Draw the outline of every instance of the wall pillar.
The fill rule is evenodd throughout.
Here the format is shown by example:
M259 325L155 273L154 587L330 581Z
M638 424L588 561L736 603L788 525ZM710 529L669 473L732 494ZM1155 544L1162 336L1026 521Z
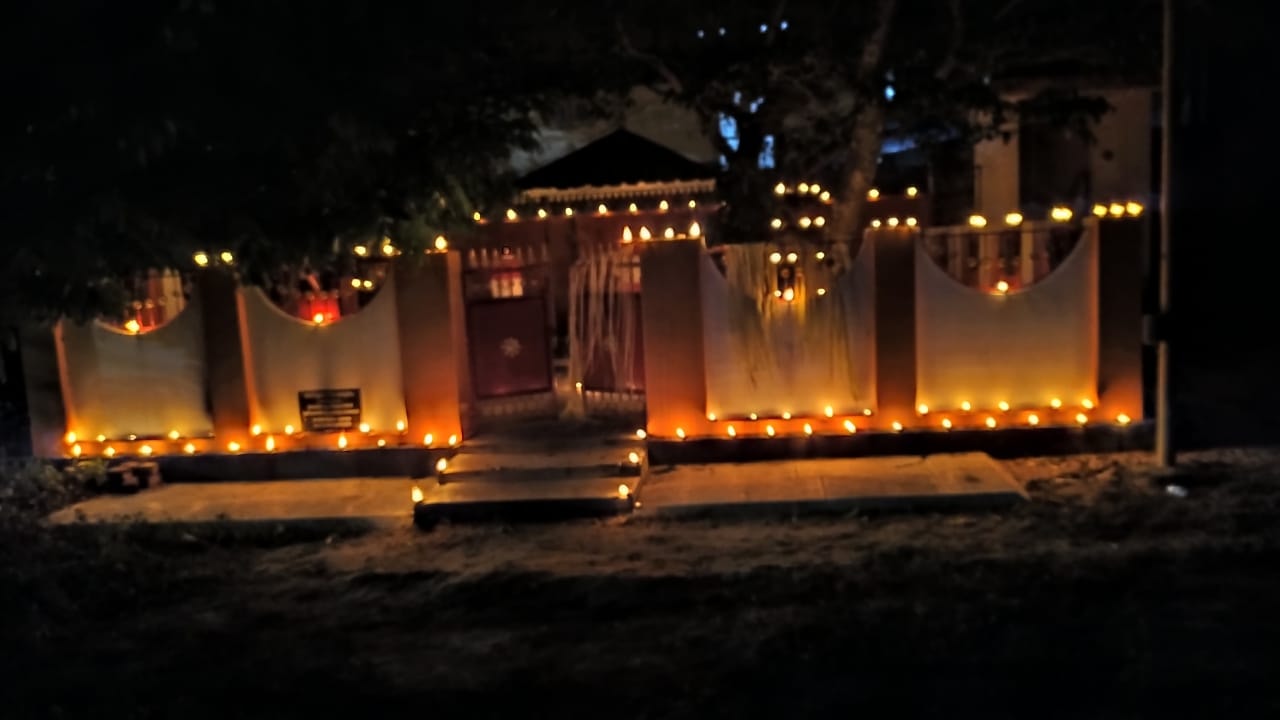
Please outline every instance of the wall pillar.
M713 429L706 417L706 392L701 285L702 244L695 239L644 243L641 253L642 312L647 420L648 431L656 437L674 438L678 427L683 429L687 436L710 435Z
M471 384L466 342L464 299L462 281L462 256L457 250L444 253L430 253L421 258L403 258L394 265L399 341L409 439L418 443L429 433L436 444L445 444L450 436L463 434L463 399L469 397Z
M1121 412L1136 420L1143 416L1143 383L1142 379L1144 250L1148 223L1144 217L1095 221L1099 237L1098 372L1099 410L1105 420L1112 420Z
M886 427L896 420L908 425L915 412L916 391L915 253L917 230L905 227L868 230L867 239L874 244L874 299L875 348L874 361L876 383L877 419L872 423L877 427Z
M248 352L242 333L238 281L232 273L221 270L210 269L199 271L195 277L195 291L199 299L203 325L206 374L206 389L215 437L222 443L234 441L243 443L248 435L251 422L250 386L247 380Z

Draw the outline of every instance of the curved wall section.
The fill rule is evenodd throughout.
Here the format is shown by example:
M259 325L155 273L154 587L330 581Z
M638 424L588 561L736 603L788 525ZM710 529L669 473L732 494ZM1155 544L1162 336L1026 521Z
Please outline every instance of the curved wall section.
M766 261L769 251L763 243L724 246L726 273L722 275L708 256L701 257L701 275L707 402L707 411L727 419L757 413L762 417L778 417L787 412L799 417L819 417L827 405L842 415L874 406L871 355L872 329L867 281L870 277L865 258L859 257L852 271L832 280L821 296L801 283L795 303L775 299L767 279L775 270ZM811 254L801 260L802 277L818 277L821 272Z
M243 288L239 294L252 422L267 432L281 432L287 424L303 430L298 393L317 390L360 390L360 422L368 423L372 430L386 432L406 419L394 288L390 280L363 310L331 324L319 325L303 322L284 314L258 288ZM440 311L423 308L422 312Z
M95 321L80 326L65 320L58 327L68 429L87 439L101 434L112 439L128 437L161 437L176 429L184 438L211 434L213 426L205 395L206 375L202 312L195 298L182 312L164 326L139 335L125 333Z
M1006 401L1014 408L1044 408L1054 396L1070 404L1084 398L1096 401L1097 385L1098 289L1098 253L1096 233L1089 231L1054 272L1033 286L1010 295L990 295L962 285L946 275L918 244L915 259L916 298L917 402L938 410L954 410L967 401L977 410L989 410Z

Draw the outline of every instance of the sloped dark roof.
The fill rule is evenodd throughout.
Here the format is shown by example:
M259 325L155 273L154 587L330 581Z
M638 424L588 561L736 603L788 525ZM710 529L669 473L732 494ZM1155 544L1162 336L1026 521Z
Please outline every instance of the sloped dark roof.
M707 179L714 178L716 173L712 166L698 163L669 148L624 129L619 129L565 156L527 174L516 181L516 186L523 190L538 188L566 188Z

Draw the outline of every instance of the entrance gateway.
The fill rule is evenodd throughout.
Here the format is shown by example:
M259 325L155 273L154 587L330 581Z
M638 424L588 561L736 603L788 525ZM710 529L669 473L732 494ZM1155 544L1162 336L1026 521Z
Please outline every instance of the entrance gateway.
M468 436L529 426L532 421L568 420L628 428L643 427L645 409L639 249L646 241L688 236L691 227L705 228L714 213L714 169L694 162L673 151L621 129L519 179L521 194L512 208L478 218L475 232L454 242L464 252L463 283L469 396L464 390L463 409Z

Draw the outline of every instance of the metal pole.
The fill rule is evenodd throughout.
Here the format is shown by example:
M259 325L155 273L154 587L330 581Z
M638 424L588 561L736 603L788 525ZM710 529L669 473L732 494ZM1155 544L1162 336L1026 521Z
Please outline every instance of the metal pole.
M1173 156L1175 116L1175 60L1174 56L1175 0L1163 0L1162 138L1161 149L1161 178L1159 255L1157 333L1157 358L1155 451L1160 467L1172 467L1176 462L1173 432L1173 395L1171 385L1171 359L1170 338L1171 282L1170 259L1172 240Z

